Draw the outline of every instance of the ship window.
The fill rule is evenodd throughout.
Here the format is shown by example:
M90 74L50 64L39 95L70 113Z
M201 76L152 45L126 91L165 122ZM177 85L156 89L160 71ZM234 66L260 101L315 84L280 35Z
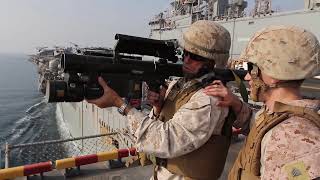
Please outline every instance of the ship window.
M254 21L249 21L248 23L249 25L254 24Z

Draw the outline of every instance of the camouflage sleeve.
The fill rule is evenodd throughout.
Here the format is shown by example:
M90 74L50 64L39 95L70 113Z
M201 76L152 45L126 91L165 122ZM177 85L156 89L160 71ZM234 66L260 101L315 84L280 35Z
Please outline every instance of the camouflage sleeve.
M278 125L267 133L264 137L261 144L261 179L292 179L296 178L301 179L314 179L320 177L320 130L312 123L300 117L292 117Z
M200 147L210 138L212 134L220 134L224 121L224 120L228 113L228 109L211 105L216 103L217 99L206 95L201 90L192 96L192 98L175 113L174 117L165 123L144 115L138 111L133 109L128 114L128 121L131 132L136 136L136 146L139 151L153 154L158 157L165 158L171 158L180 156L188 153Z
M237 115L236 119L233 125L237 128L241 128L241 133L245 135L248 135L250 130L251 124L254 120L255 114L254 110L250 108L250 107L247 103L243 102L242 101L242 106L240 111Z

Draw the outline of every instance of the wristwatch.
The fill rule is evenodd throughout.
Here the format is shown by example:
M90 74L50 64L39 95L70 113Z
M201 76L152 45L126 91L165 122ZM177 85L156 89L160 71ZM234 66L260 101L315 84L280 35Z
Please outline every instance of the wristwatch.
M125 114L125 109L126 109L128 105L125 101L118 109L118 112L122 115L124 116Z

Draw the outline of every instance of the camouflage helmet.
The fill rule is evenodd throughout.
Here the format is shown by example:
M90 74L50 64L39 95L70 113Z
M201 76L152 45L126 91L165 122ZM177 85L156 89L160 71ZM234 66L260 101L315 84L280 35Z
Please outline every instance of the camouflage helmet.
M224 67L228 60L229 56L229 52L231 41L229 32L222 26L212 21L203 20L199 20L191 25L188 29L183 35L183 40L181 46L186 50L192 53L208 59L214 61L217 67Z
M299 80L312 77L319 73L320 67L320 46L318 41L314 34L301 28L293 26L270 26L256 33L251 39L247 47L242 53L240 58L246 61L256 64L261 70L263 72L273 78L280 80Z

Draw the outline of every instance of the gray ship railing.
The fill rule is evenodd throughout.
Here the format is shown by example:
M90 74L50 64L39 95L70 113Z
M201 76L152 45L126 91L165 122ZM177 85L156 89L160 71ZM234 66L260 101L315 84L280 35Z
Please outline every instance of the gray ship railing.
M5 169L13 166L17 166L36 163L40 162L53 161L69 157L78 156L88 154L92 154L100 152L109 151L113 149L118 148L118 132L109 133L96 135L73 138L66 139L60 140L53 140L40 142L12 145L6 143L4 150ZM11 155L15 155L14 157Z

